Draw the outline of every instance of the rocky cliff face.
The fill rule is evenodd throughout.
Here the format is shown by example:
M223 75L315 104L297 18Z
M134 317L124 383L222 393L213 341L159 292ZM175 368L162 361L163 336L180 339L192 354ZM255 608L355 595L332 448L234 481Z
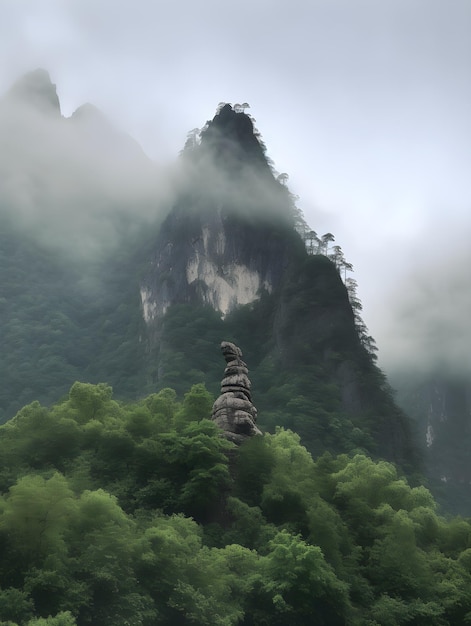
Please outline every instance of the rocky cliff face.
M286 188L273 175L247 115L236 112L226 105L201 134L200 143L193 135L182 156L183 183L180 194L156 238L150 262L141 283L142 314L147 324L151 358L157 363L155 385L174 384L180 363L191 362L197 345L200 368L194 373L211 387L214 374L204 364L213 361L214 338L220 332L218 343L226 336L242 346L251 362L260 400L260 423L264 426L289 425L300 434L313 452L363 450L405 464L413 465L413 445L407 420L394 404L384 380L360 342L346 288L332 262L324 255L309 255L295 227L293 204ZM205 307L220 316L210 329L205 322Z
M254 302L262 292L272 293L280 284L293 255L303 250L302 242L295 232L286 229L290 208L287 191L273 176L254 133L252 122L246 114L234 112L227 104L201 134L201 143L188 147L182 158L183 183L179 198L162 227L156 241L149 271L141 283L141 295L144 319L150 324L161 319L171 304L202 303L209 305L224 316L236 307Z
M196 302L207 304L225 316L236 307L254 302L262 292L272 293L279 286L293 255L293 241L288 241L274 228L265 228L260 224L252 224L232 214L225 207L217 207L192 214L179 207L171 213L162 227L151 263L151 269L140 286L144 318L148 324L160 320L171 305ZM295 243L298 250L300 241Z
M275 177L250 117L226 104L200 133L191 133L180 160L178 192L164 225L156 222L144 235L138 227L140 208L147 205L141 155L89 105L67 120L61 116L56 90L45 72L30 77L0 103L0 142L5 148L1 163L0 200L11 218L0 245L4 292L9 295L4 303L1 371L4 381L3 405L7 412L34 399L49 400L42 392L53 384L59 389L69 388L74 380L109 381L124 396L138 396L169 385L183 395L194 383L204 382L216 396L220 379L218 346L223 339L243 347L255 386L260 428L270 431L280 425L294 429L314 454L363 451L411 465L410 440L406 423L389 396L383 379L359 341L347 292L333 263L323 255L309 255L296 229L296 210L287 187ZM28 217L28 235L34 232L35 245L24 237L21 217ZM100 247L100 264L89 262L96 245ZM9 105L23 98L26 108ZM70 271L65 271L64 258L70 259ZM55 270L62 280L51 280ZM38 264L39 249L45 258Z

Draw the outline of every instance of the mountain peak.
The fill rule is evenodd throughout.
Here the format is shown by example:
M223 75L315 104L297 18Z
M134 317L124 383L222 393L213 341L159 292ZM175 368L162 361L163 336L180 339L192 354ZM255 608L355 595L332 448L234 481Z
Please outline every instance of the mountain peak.
M265 154L265 147L258 137L258 133L255 129L251 116L245 113L240 105L223 104L212 120L208 121L201 133L201 146L209 150L218 162L228 163L245 162L249 161L260 165L264 168L270 169Z
M78 107L73 113L71 117L77 119L87 118L100 119L102 120L105 119L103 112L94 105L88 102L86 102Z
M13 85L6 96L34 107L44 113L57 115L61 113L59 100L56 89L56 85L52 83L49 73L43 69L39 68L26 74L16 82Z

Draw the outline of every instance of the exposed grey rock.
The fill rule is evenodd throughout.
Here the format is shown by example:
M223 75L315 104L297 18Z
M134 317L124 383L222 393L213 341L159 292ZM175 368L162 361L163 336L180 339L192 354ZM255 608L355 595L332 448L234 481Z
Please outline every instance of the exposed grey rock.
M227 364L221 384L221 394L213 405L212 418L223 432L225 437L237 444L241 444L249 437L262 434L255 424L257 416L257 411L251 401L251 384L247 375L248 369L242 358L242 353L239 347L230 342L221 342L221 349Z

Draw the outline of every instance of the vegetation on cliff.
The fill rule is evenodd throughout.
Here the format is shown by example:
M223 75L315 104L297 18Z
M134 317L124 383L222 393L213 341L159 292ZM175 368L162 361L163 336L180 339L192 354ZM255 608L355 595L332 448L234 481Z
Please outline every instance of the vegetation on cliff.
M129 230L127 220L118 213L114 219L114 230L121 233L114 249L84 260L47 247L11 217L0 218L0 273L4 287L0 369L4 384L0 397L0 421L10 418L21 406L35 399L47 405L65 393L74 380L107 381L121 398L131 400L167 386L181 393L199 381L216 394L220 380L217 347L224 338L242 346L250 363L263 427L273 431L277 425L295 429L312 454L359 451L396 462L411 472L419 467L407 419L395 406L390 393L359 328L357 309L361 306L343 282L349 267L338 245L330 249L334 237L329 232L321 238L309 230L286 185L287 174L276 176L251 118L239 108L225 104L201 132L193 131L181 158L181 179L173 208L163 223ZM249 299L242 278L239 292L251 302L234 306L227 295L239 275L230 273L235 265L254 282ZM188 279L191 265L209 269L210 281ZM217 296L226 297L224 316L218 306ZM146 308L162 308L153 318Z

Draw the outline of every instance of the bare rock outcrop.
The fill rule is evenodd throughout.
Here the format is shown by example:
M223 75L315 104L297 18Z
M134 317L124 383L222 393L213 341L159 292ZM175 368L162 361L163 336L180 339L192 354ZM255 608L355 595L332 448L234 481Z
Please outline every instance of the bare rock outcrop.
M242 359L242 353L239 347L230 342L221 342L221 348L226 364L224 375L221 385L221 394L213 405L212 418L223 432L225 437L236 444L241 444L249 437L262 434L256 425L257 411L252 402L250 381L248 377L248 367Z

